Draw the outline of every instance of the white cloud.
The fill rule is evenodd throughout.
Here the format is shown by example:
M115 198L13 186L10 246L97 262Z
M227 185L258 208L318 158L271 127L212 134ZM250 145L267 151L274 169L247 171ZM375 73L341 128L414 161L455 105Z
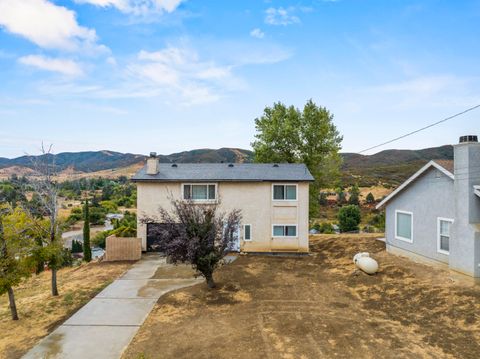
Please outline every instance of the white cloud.
M265 34L261 29L257 28L255 28L250 32L250 36L261 39L264 38Z
M62 6L58 6L47 0L0 0L0 27L4 27L8 32L19 35L43 48L58 49L70 51L75 51L79 50L91 52L105 51L106 47L96 44L97 38L95 30L80 26L77 22L76 13Z
M138 55L138 62L129 66L128 69L130 73L148 82L156 88L170 93L180 95L186 103L191 104L205 103L215 101L221 97L220 93L232 87L236 87L236 80L231 71L231 67L227 66L220 66L211 61L202 61L196 52L188 48L170 47L154 52L140 51Z
M271 25L283 25L283 26L300 23L300 19L296 16L292 14L296 9L292 7L286 8L281 7L277 8L269 7L266 11L265 23Z
M83 74L83 70L79 64L72 60L67 59L51 58L39 55L28 55L30 56L25 56L18 59L19 62L25 65L35 67L39 69L54 72L60 73L64 75L75 77Z
M176 10L177 8L183 0L75 0L75 2L84 4L86 3L101 7L114 7L123 13L137 15L145 15L151 13L164 13L162 12L170 13Z

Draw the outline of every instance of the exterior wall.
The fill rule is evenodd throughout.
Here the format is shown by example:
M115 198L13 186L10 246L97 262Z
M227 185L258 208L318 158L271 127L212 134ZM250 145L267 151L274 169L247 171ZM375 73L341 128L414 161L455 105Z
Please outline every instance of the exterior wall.
M449 256L438 252L437 247L438 236L437 221L439 217L444 218L455 219L454 201L454 188L453 181L436 169L432 168L419 178L406 189L395 197L387 204L386 211L386 234L387 250L394 252L394 248L399 248L405 253L411 252L440 262L449 263ZM395 238L395 210L413 212L413 243L403 241ZM452 245L455 241L454 235L451 235L450 246L450 253L452 253Z
M218 196L221 202L221 209L228 211L234 209L240 209L242 213L242 224L251 224L252 241L244 241L242 232L240 244L242 251L251 252L274 252L278 251L297 252L308 252L308 227L309 183L297 183L297 201L272 201L272 182L218 182L217 186ZM137 187L138 237L142 238L142 248L146 251L146 226L140 222L143 217L156 217L159 207L171 209L170 198L181 198L181 182L169 183L158 183L138 182ZM272 238L272 224L297 224L297 238Z
M480 199L475 195L473 185L480 185L480 144L476 143L465 143L454 146L455 168L455 201L456 221L454 225L454 235L456 239L451 248L450 268L475 277L480 277L480 234L478 226L480 223Z

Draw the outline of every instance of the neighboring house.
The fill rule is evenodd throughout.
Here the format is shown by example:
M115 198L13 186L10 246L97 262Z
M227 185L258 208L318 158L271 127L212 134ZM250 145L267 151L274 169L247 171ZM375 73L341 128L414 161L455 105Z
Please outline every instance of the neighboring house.
M480 277L480 145L476 136L462 136L459 144L454 146L454 161L431 161L422 168L381 202L376 209L386 207L386 245L389 252L406 255L413 257L417 255L448 264L450 268L474 277Z
M142 218L158 218L159 208L171 209L171 199L191 200L195 203L215 203L219 201L222 210L227 211L235 209L241 210L242 223L233 249L248 252L308 252L309 183L314 179L304 164L261 164L209 163L160 163L154 152L148 157L146 166L136 173L132 179L137 185L138 236L142 239L143 250L153 250L161 239L153 235L152 227L163 225L159 223L143 223Z

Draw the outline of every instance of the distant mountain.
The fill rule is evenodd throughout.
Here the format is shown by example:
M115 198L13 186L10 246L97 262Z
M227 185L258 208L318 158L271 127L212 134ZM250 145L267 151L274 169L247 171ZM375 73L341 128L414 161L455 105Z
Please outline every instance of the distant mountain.
M361 186L370 186L380 184L395 186L402 182L427 162L432 159L445 160L453 160L453 147L451 145L417 150L387 150L371 155L363 155L352 153L343 153L342 177L345 185L357 183ZM67 152L54 155L56 165L65 178L81 175L86 176L114 176L119 174L126 175L133 174L144 163L146 156L142 155L109 151L91 151L89 152ZM240 163L253 161L253 152L248 150L235 148L222 148L220 149L199 149L166 155L159 155L160 161L164 163L204 163L235 162ZM13 173L31 173L33 156L23 156L14 159L0 158L0 177L6 178Z
M346 153L342 154L343 159L342 172L344 182L347 184L359 183L361 185L375 185L381 183L391 185L398 185L414 173L430 160L453 160L453 146L449 145L439 147L416 150L388 150L382 151L373 155L362 155L354 153Z
M89 173L132 166L144 162L146 157L142 155L109 151L90 151L88 152L66 152L48 156L53 156L58 171L72 170L78 172ZM180 163L193 162L251 162L253 155L251 151L233 148L222 148L217 150L211 149L203 149L188 151L166 155L159 155L160 161L165 163L176 162ZM43 156L23 156L14 159L0 158L0 169L3 169L15 166L19 167L34 168L33 162Z

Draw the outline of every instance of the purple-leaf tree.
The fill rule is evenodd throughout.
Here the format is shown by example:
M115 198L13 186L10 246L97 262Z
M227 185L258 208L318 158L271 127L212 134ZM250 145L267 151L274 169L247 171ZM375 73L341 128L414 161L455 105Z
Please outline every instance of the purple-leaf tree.
M195 270L206 279L208 287L212 288L216 287L213 277L214 271L223 263L223 259L229 251L236 239L241 219L241 212L235 209L228 213L219 211L219 203L211 204L197 204L191 201L171 199L172 207L170 211L163 208L159 209L159 218L143 218L141 223L161 223L161 225L153 227L149 233L154 236L161 238L158 249L167 255L174 264L181 263L190 263Z

